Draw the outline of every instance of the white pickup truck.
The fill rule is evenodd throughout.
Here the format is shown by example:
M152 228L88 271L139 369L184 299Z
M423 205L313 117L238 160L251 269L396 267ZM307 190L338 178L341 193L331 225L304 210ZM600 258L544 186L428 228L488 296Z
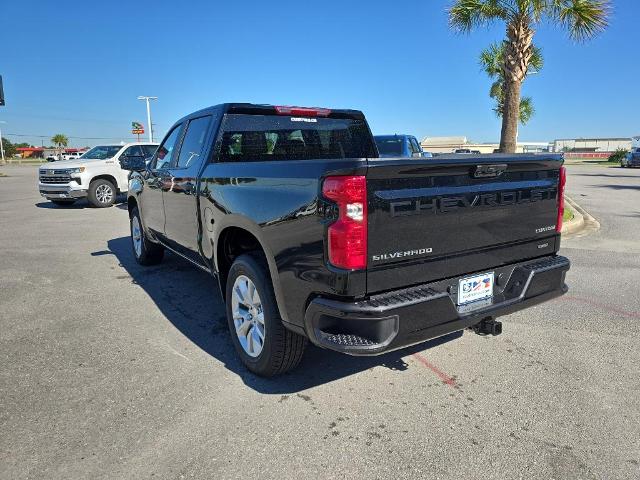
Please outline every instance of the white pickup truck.
M100 145L93 148L77 159L56 162L52 165L41 166L39 170L39 192L45 198L58 205L70 205L80 198L86 197L91 205L101 208L112 206L115 202L118 193L126 192L128 188L128 172L120 167L120 159L125 156L147 158L152 156L157 148L158 144L152 143L131 143L127 144Z

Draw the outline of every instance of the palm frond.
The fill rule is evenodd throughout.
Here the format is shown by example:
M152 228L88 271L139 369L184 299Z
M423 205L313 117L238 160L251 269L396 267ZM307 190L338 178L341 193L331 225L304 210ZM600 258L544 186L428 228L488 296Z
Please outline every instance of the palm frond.
M496 42L491 44L485 49L480 52L479 63L481 67L490 78L495 78L502 75L502 65L504 61L504 44Z
M526 125L531 119L535 114L535 109L533 105L532 97L523 97L520 103L519 120L522 125Z
M606 29L611 12L611 2L608 0L551 0L550 13L568 32L570 37L577 41L584 41L590 39Z
M496 19L505 19L507 16L507 10L504 5L505 2L498 0L456 0L449 10L449 24L452 29L465 33L469 32L475 28L485 25Z
M535 73L539 72L543 69L544 65L544 59L542 53L542 49L536 46L532 46L532 55L529 61L529 65L528 72L532 73L535 72Z

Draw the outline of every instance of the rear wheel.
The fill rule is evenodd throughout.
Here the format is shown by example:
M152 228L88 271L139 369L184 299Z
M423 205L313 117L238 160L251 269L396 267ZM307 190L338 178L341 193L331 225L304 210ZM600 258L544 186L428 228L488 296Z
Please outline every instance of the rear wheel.
M103 208L112 206L115 202L117 190L111 181L104 179L99 179L92 182L89 187L88 194L88 199L91 205L98 208Z
M283 324L278 309L266 261L261 254L246 254L238 257L234 262L229 272L226 288L226 304L228 324L234 346L242 361L250 371L258 375L268 377L284 373L296 367L302 358L307 339L286 329Z
M58 199L54 200L49 200L56 205L61 206L68 206L73 204L77 201L74 199L66 199L60 200L62 199Z
M160 245L152 242L147 238L141 223L139 212L136 206L131 213L130 223L132 246L134 256L138 264L146 266L158 264L162 261L164 254L164 248Z

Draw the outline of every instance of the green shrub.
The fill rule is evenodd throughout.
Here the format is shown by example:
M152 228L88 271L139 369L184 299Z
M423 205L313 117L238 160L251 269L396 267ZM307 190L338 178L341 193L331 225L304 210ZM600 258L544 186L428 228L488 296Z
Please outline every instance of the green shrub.
M620 163L623 158L628 154L628 150L620 148L613 153L609 156L608 161L609 162L616 163Z

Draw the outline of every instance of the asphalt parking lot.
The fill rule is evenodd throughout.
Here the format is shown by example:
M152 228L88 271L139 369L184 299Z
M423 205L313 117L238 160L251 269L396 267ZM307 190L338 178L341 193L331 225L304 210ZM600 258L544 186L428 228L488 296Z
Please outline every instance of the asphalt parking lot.
M468 333L376 358L352 358L310 347L297 371L270 381L253 377L236 360L225 326L219 321L225 313L212 278L170 254L160 266L145 269L136 265L130 250L126 208L92 209L82 202L70 208L58 208L38 197L35 167L7 167L0 187L0 479L171 478L360 478L605 479L640 478L640 195L640 170L586 166L569 166L568 193L602 223L599 232L563 240L563 253L574 262L568 278L571 293L556 301L504 318L504 334L492 339Z

